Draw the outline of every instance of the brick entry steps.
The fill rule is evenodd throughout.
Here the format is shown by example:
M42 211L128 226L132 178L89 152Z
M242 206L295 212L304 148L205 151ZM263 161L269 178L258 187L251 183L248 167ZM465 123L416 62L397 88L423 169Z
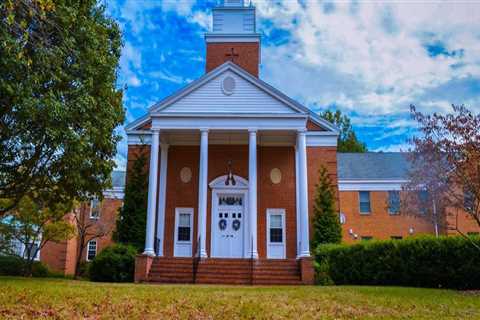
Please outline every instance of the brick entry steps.
M223 259L210 258L200 260L198 263L195 283L208 284L241 284L246 285L250 284L267 285L302 285L301 276L300 262L294 259L280 260L267 260L263 259L252 261L248 259ZM189 258L166 258L156 257L153 261L148 277L148 282L161 283L194 283L194 268L193 259Z

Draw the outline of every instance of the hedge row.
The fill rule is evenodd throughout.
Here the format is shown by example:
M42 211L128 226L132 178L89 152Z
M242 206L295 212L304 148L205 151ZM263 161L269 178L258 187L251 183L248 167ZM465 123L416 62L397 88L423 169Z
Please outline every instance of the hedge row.
M467 289L480 289L480 238L476 237L469 240L461 237L422 237L402 240L376 241L363 242L355 245L320 245L316 250L315 262L317 282L323 284L336 284L408 286L419 287Z
M23 276L25 272L25 267L26 263L24 259L20 257L16 256L0 256L0 275L5 276ZM46 277L51 275L51 273L47 267L39 261L34 261L32 267L32 277Z

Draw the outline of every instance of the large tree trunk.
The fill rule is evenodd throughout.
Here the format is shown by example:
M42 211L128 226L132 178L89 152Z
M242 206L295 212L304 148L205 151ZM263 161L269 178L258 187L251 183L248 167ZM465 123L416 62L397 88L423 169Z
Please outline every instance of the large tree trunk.
M78 278L80 275L80 268L81 258L83 254L84 247L84 236L82 236L80 237L79 246L78 253L77 253L75 266L74 279L78 279Z

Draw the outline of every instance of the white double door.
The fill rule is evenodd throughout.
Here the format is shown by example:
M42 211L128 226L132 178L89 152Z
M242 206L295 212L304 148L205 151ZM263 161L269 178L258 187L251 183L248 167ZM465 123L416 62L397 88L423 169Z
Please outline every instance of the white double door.
M246 218L244 212L244 198L242 194L218 194L217 196L216 205L212 214L212 233L213 247L212 256L222 258L242 258L244 251L244 234Z

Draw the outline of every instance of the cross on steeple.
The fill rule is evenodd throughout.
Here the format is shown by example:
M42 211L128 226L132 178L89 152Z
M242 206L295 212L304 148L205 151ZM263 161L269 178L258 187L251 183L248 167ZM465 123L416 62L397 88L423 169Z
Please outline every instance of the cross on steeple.
M230 58L231 61L234 62L234 58L239 56L237 52L236 54L233 47L231 48L231 52L226 54L225 56Z

